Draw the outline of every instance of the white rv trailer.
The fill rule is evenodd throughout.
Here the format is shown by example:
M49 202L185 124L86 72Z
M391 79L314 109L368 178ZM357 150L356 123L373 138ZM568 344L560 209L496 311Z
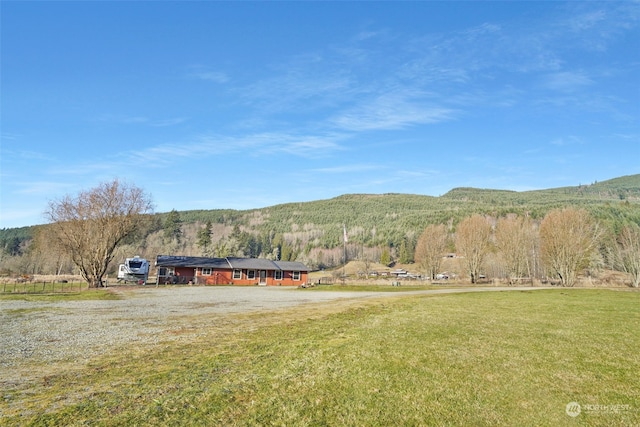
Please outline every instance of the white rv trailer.
M125 263L119 265L117 277L117 282L135 282L139 284L146 285L148 278L150 264L148 260L136 256L132 258L126 258Z

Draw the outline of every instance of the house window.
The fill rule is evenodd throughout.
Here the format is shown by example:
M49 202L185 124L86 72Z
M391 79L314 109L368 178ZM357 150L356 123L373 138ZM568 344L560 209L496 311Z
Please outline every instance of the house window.
M282 280L283 276L283 272L280 270L276 270L274 273L274 279L277 280Z
M300 272L298 271L293 271L293 280L296 281L300 280Z
M242 273L241 269L234 269L233 272L233 279L241 279Z
M165 277L165 276L169 276L174 274L174 268L172 267L160 267L158 270L158 276Z
M202 275L206 275L207 276L211 275L212 271L212 269L210 268L202 268L201 273Z
M250 280L255 279L256 275L256 271L254 270L247 270L247 279Z

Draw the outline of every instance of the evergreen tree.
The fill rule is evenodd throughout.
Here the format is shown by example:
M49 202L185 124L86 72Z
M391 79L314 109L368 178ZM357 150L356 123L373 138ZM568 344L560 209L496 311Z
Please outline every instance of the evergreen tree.
M4 242L3 243L3 251L7 254L11 256L17 256L22 254L21 245L21 240L17 237L13 237Z
M226 243L222 241L221 241L215 246L214 251L214 256L222 258L225 258L232 255L232 251Z
M182 236L182 229L181 231L182 221L179 212L173 209L168 215L165 221L164 226L164 237L167 242L174 241L174 240L179 244Z
M280 260L285 261L289 261L293 260L294 256L293 252L293 248L285 242L283 242L280 246Z
M391 262L389 248L385 247L381 255L380 259L380 263L386 266L388 266Z
M414 249L413 240L405 238L401 242L400 244L398 257L399 257L398 261L403 264L412 263L414 254Z
M205 227L198 231L197 240L197 245L202 251L203 255L209 255L210 250L211 248L212 240L211 236L212 224L211 220L208 220L205 225Z

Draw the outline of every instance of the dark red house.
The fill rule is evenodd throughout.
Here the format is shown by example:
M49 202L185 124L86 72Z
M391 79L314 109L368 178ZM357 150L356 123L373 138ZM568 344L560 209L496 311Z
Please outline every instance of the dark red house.
M284 261L274 261L266 259L229 257L225 258L199 257L158 255L156 260L157 276L158 283L165 284L171 283L178 284L188 284L225 285L229 284L238 285L288 286L299 286L308 283L308 276L309 270L302 262Z

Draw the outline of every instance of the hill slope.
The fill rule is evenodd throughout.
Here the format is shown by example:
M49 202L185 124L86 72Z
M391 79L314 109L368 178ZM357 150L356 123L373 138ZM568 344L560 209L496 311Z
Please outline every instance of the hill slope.
M209 220L216 226L214 241L232 238L245 240L254 236L272 242L276 235L298 251L309 251L314 248L329 249L341 247L343 242L343 224L347 227L350 242L368 246L399 246L405 240L415 240L428 224L448 224L452 227L465 217L475 213L487 214L497 217L510 213L526 214L534 218L541 218L552 208L571 206L585 208L597 218L614 228L627 221L640 223L640 173L586 185L522 192L468 188L456 188L439 197L407 194L349 194L330 199L300 203L291 203L244 211L228 210L196 210L179 212L185 231L183 246L163 249L160 243L155 245L159 250L189 252L196 254L195 243L197 230ZM29 239L33 227L0 230L0 242L6 255L9 249ZM159 233L168 213L160 213L153 216L155 225L148 232ZM140 242L142 247L151 247L150 242Z
M474 213L486 214L497 217L512 213L529 216L539 220L551 209L569 206L587 209L596 218L615 230L619 229L623 223L630 221L640 224L640 174L587 185L521 192L470 188L455 188L441 197L407 194L349 194L325 200L300 203L291 203L244 211L184 211L180 213L184 223L196 223L203 224L208 220L215 224L224 225L228 231L223 237L230 237L230 228L235 227L247 235L260 236L265 240L279 236L298 251L307 253L311 250L339 248L343 245L343 224L347 227L350 243L369 247L378 246L398 247L404 242L414 242L428 224L447 224L453 228L462 219Z

